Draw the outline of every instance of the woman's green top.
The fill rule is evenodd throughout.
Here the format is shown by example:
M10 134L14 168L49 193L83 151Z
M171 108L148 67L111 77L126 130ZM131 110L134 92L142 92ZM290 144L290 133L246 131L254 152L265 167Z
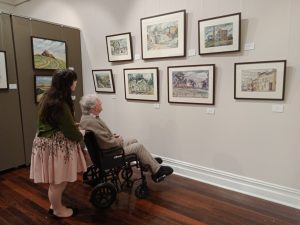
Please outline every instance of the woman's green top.
M54 127L49 124L44 122L39 118L38 125L38 131L37 136L40 137L50 137L55 133L59 131L63 133L65 137L73 141L77 141L78 142L82 140L82 135L75 123L69 106L65 103L63 103L63 109L60 116L59 117L58 127Z

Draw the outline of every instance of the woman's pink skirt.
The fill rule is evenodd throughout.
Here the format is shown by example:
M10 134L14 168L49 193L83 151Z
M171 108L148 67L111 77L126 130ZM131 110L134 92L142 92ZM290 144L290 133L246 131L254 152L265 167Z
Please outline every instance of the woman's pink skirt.
M73 182L77 180L77 173L86 171L86 162L79 143L70 140L64 136L62 132L56 132L53 136L49 138L43 137L35 137L33 144L31 159L30 178L34 180L35 183L47 183L58 184L64 182Z

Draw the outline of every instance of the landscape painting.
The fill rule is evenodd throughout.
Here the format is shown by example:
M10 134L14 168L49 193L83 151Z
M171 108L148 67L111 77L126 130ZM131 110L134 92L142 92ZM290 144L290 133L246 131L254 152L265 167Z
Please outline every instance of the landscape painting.
M161 58L174 57L178 57L185 56L186 52L186 26L185 28L186 20L186 11L184 10L177 11L145 18L141 18L140 22L141 26L141 31L142 39L141 37L142 47L142 58L145 59Z
M34 69L52 70L59 69L66 69L67 67L66 45L65 41L60 41L40 38L34 37L32 37L32 41L33 61L33 65Z
M50 75L36 75L34 76L35 94L35 102L38 103L39 103L47 90L50 89L52 81L52 76Z
M94 70L92 71L94 82L95 90L96 92L111 93L115 93L114 82L112 71L111 69L107 69L105 70Z
M148 100L154 101L158 101L158 69L156 68L143 68L139 69L124 69L125 83L125 91L126 99Z
M234 99L246 99L269 100L284 100L285 79L286 69L286 60L275 60L273 61L244 62L239 63L235 63L234 82Z
M196 65L194 66L180 66L168 67L168 78L169 98L169 102L193 103L202 104L213 104L214 96L213 97L214 89L214 65Z
M107 47L108 59L109 62L124 61L133 60L132 43L131 37L131 33L129 32L127 33L117 34L106 36L106 43Z

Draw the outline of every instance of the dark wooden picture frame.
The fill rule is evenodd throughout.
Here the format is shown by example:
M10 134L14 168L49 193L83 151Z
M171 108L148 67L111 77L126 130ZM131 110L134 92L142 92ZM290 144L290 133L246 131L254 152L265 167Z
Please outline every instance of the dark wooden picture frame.
M123 70L124 72L124 81L125 99L128 100L132 100L149 101L158 102L159 100L159 71L158 67L149 67L147 68L127 68Z
M93 79L94 83L95 91L101 93L115 93L115 89L113 73L111 69L102 69L98 70L92 70Z
M0 90L7 90L9 89L8 80L7 68L6 55L6 51L0 51Z
M222 53L236 52L240 51L241 47L241 13L236 13L227 15L200 20L198 22L198 37L199 55L211 54Z
M49 90L51 86L53 76L51 75L34 75L34 89L35 103L39 103L45 93L45 92Z
M51 39L39 37L31 36L32 50L32 56L33 68L36 70L47 70L66 69L67 67L67 46L65 41Z
M172 66L168 67L168 102L171 103L197 104L208 105L214 105L215 99L215 64L205 64L201 65L192 65L176 66Z
M235 63L234 68L234 99L239 99L262 100L284 100L285 83L286 71L286 60L275 60L273 61L244 62Z
M133 60L132 41L131 32L126 32L128 33L124 33L111 35L106 36L106 41L108 60L110 62L125 61L129 61Z
M157 15L140 19L141 35L141 40L142 58L145 59L163 58L180 57L184 57L186 54L186 10L178 10L180 11L171 12L164 14Z

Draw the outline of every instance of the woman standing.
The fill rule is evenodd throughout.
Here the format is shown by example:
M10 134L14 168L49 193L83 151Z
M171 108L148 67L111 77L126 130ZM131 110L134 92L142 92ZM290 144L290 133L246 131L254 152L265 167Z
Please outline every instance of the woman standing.
M38 121L38 127L36 136L33 142L33 146L31 158L30 178L36 183L49 183L48 195L50 204L49 214L62 218L72 216L76 214L78 210L74 208L68 208L62 204L62 194L66 187L68 182L73 182L77 180L77 173L86 170L86 163L79 143L83 137L84 131L79 130L74 121L74 105L71 96L72 92L75 91L77 83L77 76L75 72L71 70L59 70L54 73L51 86L47 93L44 96L39 106Z

